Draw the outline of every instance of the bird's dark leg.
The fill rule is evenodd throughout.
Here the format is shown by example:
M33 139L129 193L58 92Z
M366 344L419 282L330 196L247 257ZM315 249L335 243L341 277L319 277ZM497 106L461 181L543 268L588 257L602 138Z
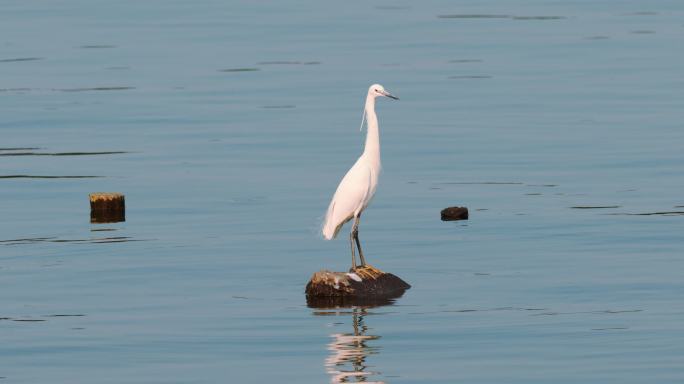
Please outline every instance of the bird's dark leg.
M360 215L355 217L355 221L352 230L352 234L357 246L361 263L361 267L366 265L365 259L363 254L358 236L358 228L360 217Z
M354 241L353 230L351 234L350 232L350 244L352 260L352 272L356 267L355 253L354 246Z

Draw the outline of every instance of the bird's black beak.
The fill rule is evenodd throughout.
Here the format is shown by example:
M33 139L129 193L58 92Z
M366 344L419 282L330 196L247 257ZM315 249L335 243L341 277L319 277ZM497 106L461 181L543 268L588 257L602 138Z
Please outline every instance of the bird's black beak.
M395 100L399 100L399 98L386 91L382 94L387 97Z

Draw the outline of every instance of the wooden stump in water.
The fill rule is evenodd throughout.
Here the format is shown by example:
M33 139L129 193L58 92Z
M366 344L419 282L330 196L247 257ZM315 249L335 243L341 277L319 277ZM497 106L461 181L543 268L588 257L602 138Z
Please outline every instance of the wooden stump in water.
M405 290L409 289L410 285L397 276L382 271L369 265L354 268L349 272L335 272L324 270L314 273L305 290L307 298L336 297L361 298L388 298L401 296Z
M112 223L125 221L125 202L124 195L119 193L91 193L89 195L91 211L91 223Z

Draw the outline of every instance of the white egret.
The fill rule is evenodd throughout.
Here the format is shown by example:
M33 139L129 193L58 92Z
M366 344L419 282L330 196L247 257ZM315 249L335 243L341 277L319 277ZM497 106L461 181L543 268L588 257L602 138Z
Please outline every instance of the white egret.
M356 268L356 262L354 246L354 241L358 249L361 266L365 266L366 264L358 236L358 227L361 214L368 205L375 194L381 169L379 130L377 117L375 111L375 97L383 96L397 100L399 99L386 91L382 85L374 84L369 87L365 104L364 116L367 124L367 132L364 150L362 154L340 182L329 206L322 229L322 234L326 240L334 239L344 224L353 218L354 222L350 234L350 242L352 258L352 269Z

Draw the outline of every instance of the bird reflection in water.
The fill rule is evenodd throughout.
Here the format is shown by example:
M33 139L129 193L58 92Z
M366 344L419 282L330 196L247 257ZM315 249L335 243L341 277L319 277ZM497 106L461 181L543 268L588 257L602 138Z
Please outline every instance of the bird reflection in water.
M353 333L337 333L330 335L333 339L328 345L328 349L331 354L325 359L325 365L327 373L331 375L331 383L365 382L368 383L382 383L378 381L367 381L369 376L377 375L379 372L367 371L366 360L368 356L379 353L380 347L376 346L368 345L368 341L379 339L380 336L366 334L369 328L364 324L364 317L367 313L367 308L352 308Z
M350 316L352 321L352 333L334 333L330 335L332 339L327 348L330 354L325 360L325 370L331 377L330 383L350 383L361 382L369 384L384 384L384 381L375 381L373 377L382 374L372 369L372 365L367 364L367 359L372 355L378 354L382 348L372 341L379 340L381 336L368 334L370 328L364 323L370 308L393 304L391 299L355 301L334 301L330 298L319 300L308 298L308 306L318 309L312 313L319 316Z

